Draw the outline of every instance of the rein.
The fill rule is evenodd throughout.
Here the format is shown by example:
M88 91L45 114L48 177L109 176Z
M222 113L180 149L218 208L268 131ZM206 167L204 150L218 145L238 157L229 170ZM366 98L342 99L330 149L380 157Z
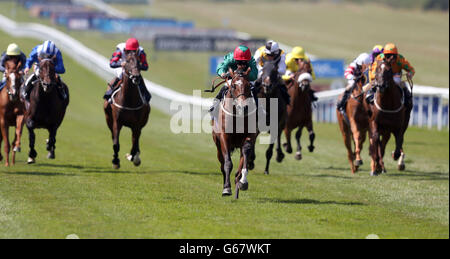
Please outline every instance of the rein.
M224 106L224 103L227 98L226 97L220 102L220 106L224 113L230 116L240 118L248 117L248 116L253 114L257 112L257 109L249 113L247 113L247 115L240 116L228 111ZM241 96L245 96L245 94L241 94L235 97L234 96L232 93L233 92L230 92L231 96L233 99L233 101ZM227 86L229 89L233 87L229 82L228 84L228 80L225 80L225 81L220 84L222 84L225 82ZM249 97L247 97L247 99L250 98L254 99L254 96L252 91L250 91L251 96ZM235 79L233 78L231 81L232 81Z

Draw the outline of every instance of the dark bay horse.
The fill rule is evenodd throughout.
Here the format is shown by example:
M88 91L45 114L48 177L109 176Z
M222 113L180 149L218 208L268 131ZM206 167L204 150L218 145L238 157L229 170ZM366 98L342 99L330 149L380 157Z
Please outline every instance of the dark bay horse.
M405 106L405 97L401 88L394 83L393 76L392 66L387 61L381 61L376 68L376 75L375 79L372 83L376 90L374 97L374 103L369 105L365 102L369 115L370 136L371 140L370 151L372 159L371 168L371 174L372 176L387 172L383 160L386 146L392 134L394 134L396 141L396 145L395 150L392 155L395 161L399 160L398 167L399 171L405 169L404 159L405 155L403 149L404 135L408 127L411 110Z
M295 137L297 142L297 151L295 157L298 161L302 159L302 152L301 154L302 147L300 141L303 128L306 127L309 132L310 145L308 147L309 151L313 152L315 148L313 144L315 139L315 134L313 130L312 111L312 101L309 93L311 85L312 78L311 74L304 71L309 71L308 66L305 66L305 68L295 73L294 79L288 81L287 86L290 97L290 105L287 106L287 119L286 126L284 130L286 136L287 142L283 145L288 153L292 153L291 136L291 132L298 127Z
M336 108L337 118L347 151L348 160L350 164L352 173L355 174L363 163L361 156L361 151L369 128L368 115L364 105L364 96L363 85L366 78L362 75L356 79L351 91L351 96L348 100L345 107L345 111L342 112ZM355 151L353 153L353 143L355 147ZM341 94L340 98L342 98Z
M221 164L221 168L224 183L223 187L222 196L232 196L230 177L233 166L231 157L234 149L240 149L240 162L235 178L236 191L235 198L238 199L239 195L239 190L246 191L248 188L248 171L254 161L252 154L258 133L256 125L252 131L248 119L250 114L256 114L256 105L253 105L255 111L249 110L252 105L249 104L253 99L250 87L250 83L247 78L250 71L250 67L246 71L239 69L235 72L230 69L231 82L228 86L228 90L220 105L218 117L213 119L212 136L217 148L217 157ZM238 125L237 120L244 119L244 125ZM240 126L242 127L240 131L236 130Z
M151 108L149 104L145 101L142 93L139 87L143 79L140 72L138 60L136 52L128 52L126 55L126 63L123 69L122 75L121 86L111 95L112 103L104 101L104 110L107 124L112 134L114 156L112 162L114 169L120 169L120 160L118 154L120 149L119 138L120 132L123 126L131 128L132 132L132 148L130 154L126 155L127 160L131 161L136 166L141 165L139 142L140 135L143 127L147 124Z
M277 141L277 149L276 147L277 154L276 161L281 163L285 156L283 153L280 142L281 142L281 134L286 125L287 115L287 104L285 100L282 96L280 88L278 87L279 81L278 72L278 68L275 64L270 62L266 62L262 70L261 81L261 88L258 94L258 98L262 98L266 99L266 107L259 107L263 112L266 116L266 124L277 123L278 125L278 131L276 135L276 139L271 139L271 143L268 148L266 152L266 161L265 174L269 175L269 167L271 158L273 154L274 142ZM270 99L275 97L278 101L278 105L277 109L278 113L278 121L270 121Z
M66 109L69 103L69 94L67 86L62 81L58 83L59 80L56 75L54 61L53 59L40 59L39 64L39 74L38 79L34 83L33 88L30 94L30 100L28 104L26 104L27 110L25 117L25 122L29 132L29 146L30 148L28 162L30 164L35 163L35 159L37 155L35 148L35 135L34 130L40 128L48 129L49 137L47 141L47 151L49 151L47 158L51 159L55 159L55 147L57 131L63 120L65 115ZM63 99L61 98L57 88L60 83L64 92L65 91L67 98Z
M20 152L21 146L21 137L24 123L25 105L23 101L19 98L20 88L23 82L23 74L19 71L22 64L20 62L16 65L13 60L8 60L5 64L6 71L5 76L7 81L5 86L0 93L0 126L2 138L0 140L0 147L3 138L4 143L4 149L6 157L5 162L5 166L9 166L9 155L11 146L9 140L9 127L13 126L15 129L14 139L12 143L13 147L12 159L12 163L14 166L16 152ZM0 161L3 159L0 150Z

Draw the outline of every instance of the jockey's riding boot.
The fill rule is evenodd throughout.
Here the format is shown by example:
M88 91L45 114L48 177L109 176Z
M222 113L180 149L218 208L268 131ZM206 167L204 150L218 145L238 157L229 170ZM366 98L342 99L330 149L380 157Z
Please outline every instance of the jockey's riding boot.
M408 88L406 87L404 87L403 90L405 98L405 106L410 109L414 106L413 105L412 95Z
M224 96L227 89L227 88L228 87L224 86L220 89L219 93L218 93L213 101L213 105L210 107L209 112L213 112L218 105L220 103Z
M309 89L310 98L312 102L314 102L318 101L318 99L315 95L315 91L311 89Z
M341 99L339 100L337 104L337 108L339 111L343 111L345 108L346 103L350 94L350 91L349 90L345 90L343 95Z
M370 88L367 92L366 97L366 99L365 97L367 103L370 104L374 103L373 102L374 95L375 91L374 88Z
M255 101L256 108L258 108L258 99L257 97L259 90L260 89L254 86L252 86L251 89L251 91Z
M283 99L285 100L287 105L291 104L290 103L290 96L287 89L286 85L283 83L284 84L280 84L279 87L281 91Z
M147 104L148 103L149 103L152 96L148 90L143 80L142 79L142 83L140 85L140 89L143 96Z
M29 96L32 89L34 83L36 79L36 75L34 74L32 74L28 80L25 83L21 89L21 94L24 100L30 101L29 100Z
M109 101L109 99L110 99L113 92L113 91L120 80L118 77L114 77L110 83L108 83L109 88L108 89L104 95L104 99Z

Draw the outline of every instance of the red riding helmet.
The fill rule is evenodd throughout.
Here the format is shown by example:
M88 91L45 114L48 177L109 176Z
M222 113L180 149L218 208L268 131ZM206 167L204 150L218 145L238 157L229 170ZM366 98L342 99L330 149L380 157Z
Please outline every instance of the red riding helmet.
M135 50L139 49L139 43L137 39L135 38L131 38L126 41L125 51L126 50L135 51Z
M252 57L250 49L246 46L241 45L236 48L234 52L234 58L235 60L246 61L250 61Z

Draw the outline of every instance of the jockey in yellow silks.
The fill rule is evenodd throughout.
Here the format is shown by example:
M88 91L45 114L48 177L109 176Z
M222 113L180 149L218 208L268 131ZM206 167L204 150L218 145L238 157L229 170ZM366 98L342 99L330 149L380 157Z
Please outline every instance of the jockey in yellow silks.
M293 79L297 71L301 70L304 66L308 64L310 68L311 69L307 72L311 74L313 80L317 79L316 78L314 70L309 57L306 54L304 48L303 48L299 46L293 48L291 52L286 55L286 73L282 76L283 80L287 82L288 81ZM314 102L317 101L317 97L314 96L314 91L311 89L309 89L309 93L312 101Z
M376 74L376 70L378 63L384 60L388 62L392 67L392 71L394 75L394 82L403 89L405 96L406 105L408 106L412 105L412 97L411 93L405 83L401 80L402 74L403 69L408 73L407 76L412 79L415 74L415 70L413 66L409 62L406 58L399 54L398 49L394 43L388 43L384 48L383 53L378 56L377 57L371 67L371 69L369 72L369 78L371 82L375 79ZM367 94L366 99L368 102L372 102L374 92L373 88L370 88Z

